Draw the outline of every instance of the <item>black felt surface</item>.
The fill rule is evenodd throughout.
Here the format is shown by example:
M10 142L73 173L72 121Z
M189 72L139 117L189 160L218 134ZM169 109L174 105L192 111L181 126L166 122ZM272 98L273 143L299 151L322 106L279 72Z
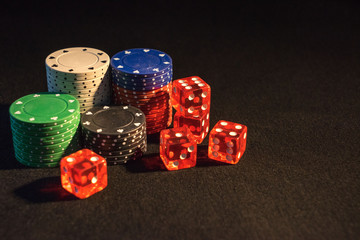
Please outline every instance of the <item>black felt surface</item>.
M359 141L360 91L360 18L358 1L240 1L235 5L222 1L214 3L199 4L180 1L176 4L152 2L145 4L114 1L98 1L97 5L75 1L67 4L61 1L39 4L33 1L3 5L0 17L1 31L0 80L1 145L0 176L0 239L358 239L360 234ZM13 153L8 112L9 104L23 95L47 90L44 62L46 56L55 50L74 46L87 46L102 49L110 55L127 48L144 47L159 49L171 55L174 63L174 79L198 74L212 86L211 127L220 119L238 122L248 126L248 140L246 152L239 163L234 166L216 164L206 158L207 139L199 147L199 164L195 168L173 172L161 171L146 171L138 164L109 167L109 185L105 190L85 200L77 200L60 188L59 169L30 169L17 164ZM143 159L157 161L158 137L153 135L149 140L149 151Z

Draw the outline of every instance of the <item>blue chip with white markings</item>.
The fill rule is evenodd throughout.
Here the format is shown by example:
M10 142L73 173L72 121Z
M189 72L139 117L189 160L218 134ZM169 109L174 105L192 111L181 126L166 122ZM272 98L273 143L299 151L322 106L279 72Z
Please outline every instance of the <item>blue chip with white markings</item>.
M122 72L121 72L113 68L111 68L111 72L113 79L115 79L119 81L123 81L140 82L149 82L158 81L170 76L172 77L172 72L173 74L172 68L168 71L164 73L159 73L158 75L149 77L138 77L126 74L129 76L124 75Z
M119 52L114 55L111 59L111 66L115 69L122 73L126 76L143 77L150 77L159 75L169 71L172 67L172 61L171 57L167 54L161 51L153 49L135 48L137 49L130 49Z

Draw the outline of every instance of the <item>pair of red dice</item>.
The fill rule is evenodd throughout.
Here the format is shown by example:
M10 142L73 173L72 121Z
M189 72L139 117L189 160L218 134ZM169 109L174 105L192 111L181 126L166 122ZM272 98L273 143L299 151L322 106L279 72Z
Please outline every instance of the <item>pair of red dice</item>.
M160 157L168 170L175 170L193 167L196 165L197 153L197 144L201 143L207 135L209 131L210 102L211 90L209 85L198 76L194 76L173 81L172 102L173 106L177 111L174 118L174 128L162 130L160 134ZM237 164L246 149L247 126L236 123L222 120L215 125L210 134L208 150L208 157L215 160L232 164Z
M162 130L160 134L160 156L164 164L168 170L176 170L193 167L196 165L197 155L197 143L195 137L187 126L186 126ZM214 127L210 132L208 150L208 157L214 160L231 164L237 164L244 153L246 148L247 128L245 125L240 124L227 121L221 120Z
M186 126L190 129L197 144L201 143L207 135L209 131L210 103L211 97L211 88L204 80L197 76L194 76L185 78L182 79L174 80L172 84L172 93L171 97L172 101L172 104L176 111L176 113L174 116L174 128Z

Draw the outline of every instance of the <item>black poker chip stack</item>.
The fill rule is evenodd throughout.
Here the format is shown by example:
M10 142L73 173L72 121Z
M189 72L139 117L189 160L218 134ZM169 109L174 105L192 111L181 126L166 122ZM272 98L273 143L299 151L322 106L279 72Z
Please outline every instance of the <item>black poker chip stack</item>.
M82 134L83 146L97 153L105 158L110 165L120 164L125 163L129 160L134 160L142 156L147 150L146 127L146 121L144 113L140 110L131 106L104 106L100 107L94 107L86 111L81 118Z

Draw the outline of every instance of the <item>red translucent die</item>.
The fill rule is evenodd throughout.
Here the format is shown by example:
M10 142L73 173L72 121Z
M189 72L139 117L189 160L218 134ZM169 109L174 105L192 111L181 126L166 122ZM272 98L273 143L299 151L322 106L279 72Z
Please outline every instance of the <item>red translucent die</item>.
M209 113L206 113L202 115L188 116L183 116L180 112L176 112L174 116L174 122L173 122L175 129L176 127L180 127L187 126L194 136L195 141L196 140L197 144L200 144L204 139L207 135L209 131Z
M63 158L60 163L61 173L61 181L63 188L73 194L77 197L81 199L87 198L95 193L100 191L107 186L107 164L104 158L88 149L83 149Z
M193 167L196 165L197 149L197 145L192 133L187 127L180 127L178 128L165 129L160 132L160 156L165 166L169 170L176 170Z
M199 115L203 115L203 112L209 112L210 107L211 89L209 85L203 80L197 76L188 77L176 80L173 81L172 89L172 103L174 108L184 116Z
M208 153L208 157L215 160L232 164L236 164L240 159L244 153L246 148L247 128L245 125L240 124L222 120L220 120L214 127L210 132L209 138Z

